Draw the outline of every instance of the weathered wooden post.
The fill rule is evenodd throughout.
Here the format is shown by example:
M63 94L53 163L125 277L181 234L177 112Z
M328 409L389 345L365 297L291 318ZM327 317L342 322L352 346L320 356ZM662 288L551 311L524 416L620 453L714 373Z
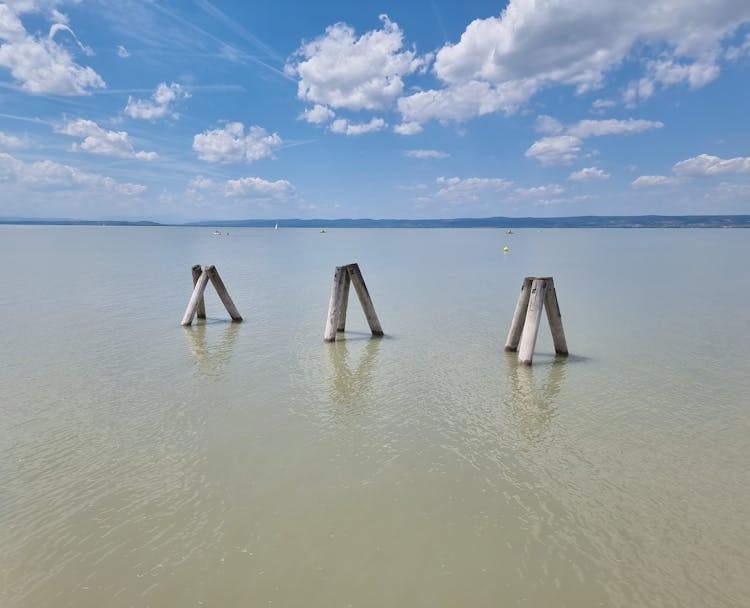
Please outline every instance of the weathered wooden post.
M346 307L346 303L343 299L344 287L348 274L345 266L338 266L335 270L334 279L329 302L328 314L324 334L324 341L330 342L335 341L336 335L341 317L341 307Z
M205 301L202 293L198 303L197 310L197 319L206 319L205 305ZM202 267L199 265L194 265L192 268L193 285L194 289L197 284L202 272Z
M373 305L372 301L360 270L358 264L353 263L348 265L336 267L329 303L328 313L324 335L324 341L329 342L335 341L337 331L345 331L350 284L353 284L361 304L370 329L373 336L383 336L383 331Z
M197 312L198 318L205 318L204 291L209 280L210 280L230 316L234 322L241 322L242 319L215 267L213 266L202 266L197 265L192 267L192 272L194 289L180 325L186 326L191 325L194 318Z
M541 319L542 310L546 305L547 316L551 331L556 354L566 356L568 351L562 324L561 316L552 277L525 277L505 346L506 351L518 351L518 359L521 364L531 365Z

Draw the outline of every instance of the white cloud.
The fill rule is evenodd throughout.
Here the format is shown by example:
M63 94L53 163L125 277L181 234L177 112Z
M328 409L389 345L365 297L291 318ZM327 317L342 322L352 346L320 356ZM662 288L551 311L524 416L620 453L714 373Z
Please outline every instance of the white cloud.
M531 93L529 83L519 82L503 83L498 85L475 80L454 85L447 88L422 91L399 99L397 104L405 122L423 123L433 119L445 121L452 120L461 121L477 116L503 111L507 113L514 112L520 104L530 97Z
M662 122L637 119L618 120L610 119L608 120L583 120L576 124L564 129L564 134L545 137L533 143L526 152L526 156L537 158L543 165L569 164L577 158L581 150L583 139L595 136L630 134L636 133L651 129L664 127ZM537 120L537 125L550 130L563 130L563 126L554 118L547 116L540 116Z
M37 6L31 2L0 5L0 65L9 69L12 75L26 91L35 94L80 95L87 94L93 89L104 88L107 84L91 67L83 67L76 63L68 51L54 41L54 37L57 32L64 30L71 34L85 54L91 54L90 49L80 43L73 32L65 23L59 22L53 24L47 37L29 35L21 22L19 15L37 10ZM51 15L59 20L62 16L55 11Z
M320 104L315 104L313 107L306 110L299 117L312 124L324 124L330 121L336 114L328 107Z
M117 53L118 57L125 59L125 58L129 58L131 55L129 51L123 46L118 44L117 49Z
M638 177L632 182L632 186L637 188L641 187L658 186L665 186L674 185L679 183L679 178L660 175L644 175Z
M324 35L302 45L285 68L288 74L298 77L298 98L334 108L345 108L351 110L380 110L389 107L403 92L403 77L424 67L425 59L418 57L416 51L403 48L403 34L398 25L382 14L383 29L369 31L358 38L350 25L339 23L329 26Z
M206 131L195 135L193 142L193 149L202 160L213 162L239 162L244 161L249 163L267 157L273 156L274 151L282 145L282 141L278 133L268 134L266 130L258 126L249 126L246 134L242 123L234 122L228 124L223 128Z
M417 122L405 122L394 126L393 131L398 134L405 135L413 135L423 132L423 127Z
M503 178L481 178L477 177L467 178L452 177L450 178L441 176L437 178L436 182L438 187L435 197L453 202L469 202L479 200L481 195L486 192L495 192L505 190L513 183L511 181Z
M750 173L750 157L738 157L727 159L705 154L700 155L678 162L672 167L673 176L653 175L642 175L632 182L632 186L636 187L653 186L663 186L679 184L692 177L704 177L731 174Z
M610 178L610 174L596 167L588 167L572 173L569 175L568 179L572 181L584 182L599 181L604 181Z
M612 119L607 120L583 120L567 129L568 134L582 139L593 136L599 136L619 134L631 134L640 132L651 129L660 128L664 126L662 122L637 119L618 120Z
M188 193L200 200L207 195L220 195L226 198L235 199L241 199L247 202L278 203L284 202L292 198L295 194L295 189L289 181L285 180L268 181L258 177L248 177L219 181L201 176L197 176L188 183Z
M727 159L723 159L719 157L706 154L701 154L697 156L677 163L673 166L673 172L678 175L685 176L709 176L732 173L746 173L750 172L750 157L738 157Z
M534 157L544 165L569 164L575 160L580 152L582 142L580 138L569 135L554 136L546 137L536 141L528 148L525 154L528 157Z
M94 154L113 156L123 158L132 158L140 160L152 160L159 156L156 152L135 151L132 143L127 132L123 131L112 131L103 129L95 121L79 119L67 123L57 128L58 132L71 136L83 138L81 144L73 144L72 149L85 151Z
M379 131L387 126L386 122L381 118L373 118L367 123L352 123L342 117L333 121L330 126L331 132L353 136Z
M441 151L437 150L425 149L415 149L411 150L404 151L404 155L411 158L424 159L442 159L449 158L451 154Z
M144 193L147 187L139 184L119 182L110 177L94 173L85 172L73 167L48 160L31 163L21 161L6 153L0 153L0 181L19 182L33 189L64 188L116 194L128 196L136 196Z
M178 114L174 112L173 107L178 100L189 98L190 94L180 85L176 83L167 84L163 82L159 84L154 94L152 95L150 100L136 100L129 96L124 112L132 118L151 120L164 117L168 114L174 118L178 118Z
M665 86L685 82L694 87L703 86L718 75L722 44L740 25L750 22L750 4L742 0L714 0L709 7L700 0L511 0L499 16L475 20L468 25L458 43L445 45L435 56L434 73L444 86L431 91L423 91L402 99L399 105L407 120L422 122L433 118L461 120L480 114L493 104L496 110L511 111L542 89L562 85L573 86L579 94L601 87L609 73L620 67L625 59L636 60L644 58L645 81L641 89L645 95L655 82ZM478 91L485 85L484 104L469 105L466 86ZM445 99L461 100L452 113ZM523 93L509 98L512 91Z
M563 129L563 125L558 120L551 116L545 115L538 115L536 122L536 131L541 133L550 134L559 134Z
M269 181L256 177L246 177L226 181L225 194L228 197L239 197L268 200L283 200L288 198L294 193L294 189L290 182L286 180Z
M616 106L617 105L615 101L610 99L600 99L595 100L592 104L592 109L596 111L602 111Z
M24 147L26 143L22 139L16 136L7 134L1 131L0 132L0 148L7 149Z
M525 188L516 188L515 192L518 196L532 198L540 198L559 195L563 193L565 190L560 184L550 184L548 185Z

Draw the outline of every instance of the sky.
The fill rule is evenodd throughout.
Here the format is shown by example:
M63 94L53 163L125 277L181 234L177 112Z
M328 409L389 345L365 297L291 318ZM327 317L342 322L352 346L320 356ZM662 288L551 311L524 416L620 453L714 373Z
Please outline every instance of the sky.
M168 221L295 218L428 218L670 214L750 214L750 2L744 0L527 0L457 2L453 0L252 0L8 0L0 3L0 218L64 218Z

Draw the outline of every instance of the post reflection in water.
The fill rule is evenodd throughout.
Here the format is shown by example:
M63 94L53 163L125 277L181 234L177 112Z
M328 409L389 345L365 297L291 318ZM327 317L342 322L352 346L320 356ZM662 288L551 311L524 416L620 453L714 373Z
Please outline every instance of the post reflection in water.
M535 366L519 365L516 353L506 353L506 366L509 390L506 394L505 402L510 405L520 433L530 443L535 444L543 438L555 414L555 400L560 391L566 375L567 357L556 357L549 365Z
M209 377L217 377L222 375L230 361L239 330L240 324L236 323L227 323L221 334L218 333L214 323L199 323L194 325L186 326L184 328L190 350L198 372ZM209 344L208 342L207 333L221 335Z
M367 339L355 368L350 363L350 350L361 350L353 345L349 347L348 340L340 339L328 345L328 354L332 369L332 383L330 392L332 400L337 404L350 405L357 403L370 391L372 383L372 369L383 338L378 336ZM361 341L355 341L356 346L360 345Z

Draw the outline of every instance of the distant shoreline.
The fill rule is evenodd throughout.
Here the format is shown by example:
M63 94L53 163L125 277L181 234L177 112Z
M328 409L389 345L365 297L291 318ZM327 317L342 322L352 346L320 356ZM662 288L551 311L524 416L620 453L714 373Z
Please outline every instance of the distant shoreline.
M507 229L518 228L750 228L750 215L687 215L683 216L644 215L640 216L587 216L536 218L531 217L521 218L501 217L479 218L427 219L274 219L252 220L219 220L177 223L163 223L147 221L10 218L0 218L0 225L50 225L105 226L237 227L294 228L503 228Z

